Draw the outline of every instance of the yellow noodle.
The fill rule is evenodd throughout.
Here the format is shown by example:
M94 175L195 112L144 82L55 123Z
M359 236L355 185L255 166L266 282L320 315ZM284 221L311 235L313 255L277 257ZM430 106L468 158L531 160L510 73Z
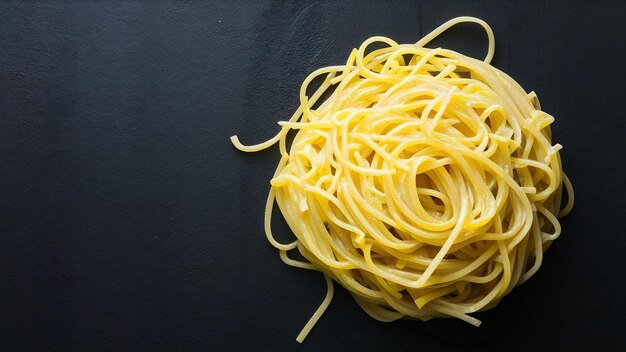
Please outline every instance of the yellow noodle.
M490 65L495 46L493 31L484 21L471 17L459 17L448 21L414 44L399 44L386 37L372 37L351 52L345 65L319 69L306 78L300 90L300 106L289 120L279 122L281 129L276 136L260 144L245 147L236 136L230 138L235 147L246 152L258 151L279 143L281 158L272 180L265 212L265 230L269 242L278 249L282 260L290 266L321 271L326 278L328 290L324 300L297 337L301 343L331 302L334 281L346 288L369 315L381 321L391 321L403 318L426 320L436 317L455 317L477 326L481 322L467 314L494 307L501 298L536 272L542 261L542 253L562 233L558 218L572 210L574 197L571 184L561 169L560 144L552 144L550 126L554 118L541 110L536 93L526 93L512 78ZM424 46L451 26L465 22L477 23L485 29L489 42L486 58L480 61L443 48L429 49ZM275 201L296 238L291 244L280 244L272 235L271 218ZM306 90L316 77L326 77L319 88L309 97ZM288 251L297 249L309 263L289 258ZM297 132L289 150L286 137L289 129ZM567 192L567 204L561 209L562 190ZM331 86L336 89L322 101L318 101ZM369 50L371 44L383 45L381 49Z

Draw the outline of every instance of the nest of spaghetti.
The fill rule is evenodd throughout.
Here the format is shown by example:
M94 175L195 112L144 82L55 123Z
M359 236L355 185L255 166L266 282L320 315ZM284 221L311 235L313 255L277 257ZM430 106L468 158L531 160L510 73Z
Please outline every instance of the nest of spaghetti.
M373 37L352 52L345 65L319 69L306 79L300 91L300 107L290 121L280 122L281 131L269 144L279 142L282 157L272 181L266 216L267 235L287 264L320 271L349 291L368 314L381 321L409 318L425 320L435 317L456 317L478 326L480 322L468 314L493 307L515 287L531 277L541 265L543 253L560 234L559 216L568 212L573 202L570 183L562 172L559 154L560 144L552 144L550 126L554 118L541 110L535 93L527 93L511 78L488 63L445 49L428 49L416 44L398 44L389 38ZM274 199L297 240L288 245L274 241L269 223ZM286 254L297 249L310 263L296 261ZM316 78L324 81L314 93L308 96L309 84ZM291 129L297 133L288 149L286 136ZM567 204L562 207L563 188L570 193ZM373 43L380 49L368 50Z

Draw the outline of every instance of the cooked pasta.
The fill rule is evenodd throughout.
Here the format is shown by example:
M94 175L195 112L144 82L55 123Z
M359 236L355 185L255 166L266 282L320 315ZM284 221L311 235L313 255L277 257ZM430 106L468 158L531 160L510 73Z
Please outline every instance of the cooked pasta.
M244 147L234 135L231 142L240 150L252 153L278 143L281 158L271 183L265 211L265 230L269 242L279 250L280 257L288 265L322 272L328 284L327 296L296 339L301 342L331 302L334 281L347 289L367 314L385 323L403 318L426 320L436 317L455 317L477 326L481 323L468 314L491 308L504 296L535 273L541 264L543 253L562 231L557 218L571 211L574 201L572 187L562 170L559 154L562 145L552 143L550 125L555 119L541 110L536 93L527 93L510 77L490 64L494 51L494 37L491 28L482 20L471 17L458 17L445 23L414 44L399 44L386 37L372 37L351 52L345 65L322 68L309 75L300 88L300 106L288 121L279 122L281 129L275 137L261 144ZM489 41L487 57L482 61L442 48L425 48L426 44L450 27L461 22L475 22L485 28ZM275 201L297 239L287 244L278 243L271 232L271 214ZM318 77L325 79L312 95L306 94L311 82ZM297 250L310 262L302 262L289 258L288 251ZM297 131L289 149L286 135L291 129ZM561 207L563 187L567 193L567 204Z

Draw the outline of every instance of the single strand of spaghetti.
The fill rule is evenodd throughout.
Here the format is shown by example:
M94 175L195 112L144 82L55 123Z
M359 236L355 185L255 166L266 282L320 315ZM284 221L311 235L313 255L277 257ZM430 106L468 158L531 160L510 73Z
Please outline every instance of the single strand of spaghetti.
M495 49L495 40L493 32L490 26L484 21L480 19L474 17L466 16L462 16L450 20L444 23L415 43L415 46L422 47L444 32L451 27L457 24L470 22L479 24L484 28L487 34L488 38L488 52L484 60L485 63L489 64L493 57Z
M312 113L310 108L331 85L331 80L335 77L337 72L343 72L346 66L331 66L329 67L321 68L313 72L306 77L301 86L299 96L303 114L303 121L311 121L310 117ZM325 79L323 82L310 99L308 99L306 92L309 85L313 80L322 75L326 75Z
M320 269L310 263L300 261L292 259L288 257L288 251L284 250L279 250L279 255L282 261L286 264L291 266L309 270L312 270L319 271Z
M283 128L273 137L266 141L258 144L252 145L243 145L239 140L238 135L231 136L231 142L238 150L246 152L254 152L266 149L272 146L277 142L279 142L287 132L287 129ZM320 88L314 93L309 101L313 104L315 103L327 88L324 82ZM303 108L302 106L299 106L292 116L288 121L293 122L298 120L302 114ZM341 70L342 66L335 66L334 68L337 70ZM287 150L281 150L281 154L285 154Z
M327 292L325 298L305 325L299 334L296 339L298 342L302 343L313 327L317 322L331 303L334 293L334 289L332 281L327 275L324 275L325 280L327 285Z
M568 200L566 206L562 209L559 212L558 217L562 217L570 213L573 207L574 203L574 196L573 187L570 180L569 179L565 173L562 174L563 178L563 183L565 186L566 191Z
M272 186L267 197L264 215L264 228L266 236L269 242L276 248L280 250L285 250L287 251L296 247L298 242L297 240L289 244L282 244L276 241L272 233L271 226L271 221L273 206L275 199L275 192ZM285 166L288 160L288 156L284 154L280 161L274 174L274 177L280 173Z

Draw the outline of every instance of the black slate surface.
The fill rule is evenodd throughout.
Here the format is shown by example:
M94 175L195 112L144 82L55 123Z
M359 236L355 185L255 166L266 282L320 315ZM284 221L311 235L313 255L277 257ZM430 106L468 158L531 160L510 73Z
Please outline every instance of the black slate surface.
M320 2L228 1L5 1L0 3L0 351L210 351L331 351L494 349L528 351L625 349L626 204L623 183L626 121L624 117L625 4L619 1L439 1L385 2L333 1ZM478 330L456 321L378 323L364 314L343 289L338 289L332 305L302 346L294 338L324 296L325 284L320 274L286 267L263 237L262 215L269 179L278 160L276 149L252 155L238 153L227 138L236 132L244 142L260 142L277 132L276 121L287 118L297 106L297 89L307 73L321 66L343 63L351 48L372 35L386 35L400 42L413 42L442 22L460 14L483 17L495 30L497 45L493 64L539 94L543 108L556 117L553 140L564 145L563 163L575 186L577 203L572 214L562 221L563 235L548 252L540 272L491 311L477 315L484 323ZM434 43L482 57L486 42L479 28L461 26ZM277 223L278 236L290 236L285 225Z

